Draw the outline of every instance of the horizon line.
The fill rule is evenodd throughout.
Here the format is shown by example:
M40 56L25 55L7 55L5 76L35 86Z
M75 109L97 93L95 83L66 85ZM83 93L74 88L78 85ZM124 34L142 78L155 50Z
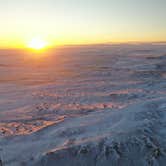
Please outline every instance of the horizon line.
M166 41L129 41L125 42L107 42L91 43L86 43L88 44L84 43L77 44L75 43L71 44L67 44L55 45L49 46L46 48L45 49L45 50L50 49L65 47L83 46L88 46L103 45L122 45L129 44L133 45L138 44L166 44ZM0 46L0 50L23 50L28 49L28 48L24 46L25 47L14 47L10 46L12 47L8 46L10 47L4 46Z

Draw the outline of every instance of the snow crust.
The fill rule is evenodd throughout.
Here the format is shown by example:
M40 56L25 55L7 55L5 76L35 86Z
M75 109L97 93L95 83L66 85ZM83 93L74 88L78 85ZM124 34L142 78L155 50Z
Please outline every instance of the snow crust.
M34 55L21 52L10 55L10 52L0 51L0 111L0 157L3 165L8 166L89 166L146 166L150 165L159 166L164 166L166 161L166 64L166 44L134 44L104 45L65 47L58 50L51 50L44 56L40 58L34 58Z

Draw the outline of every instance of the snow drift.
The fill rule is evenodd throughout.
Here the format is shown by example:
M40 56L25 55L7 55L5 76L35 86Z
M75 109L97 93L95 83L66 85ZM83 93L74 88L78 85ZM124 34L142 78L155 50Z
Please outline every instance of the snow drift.
M166 161L166 134L165 130L166 118L166 69L165 65L166 61L166 49L165 44L136 44L134 45L102 45L81 47L69 47L58 50L55 55L54 50L50 51L43 61L38 61L34 60L31 64L32 59L26 55L14 55L2 56L0 68L1 81L0 88L0 157L3 165L12 166L26 165L31 166L57 166L61 165L66 166L108 166L112 165L123 166L157 165L164 166Z

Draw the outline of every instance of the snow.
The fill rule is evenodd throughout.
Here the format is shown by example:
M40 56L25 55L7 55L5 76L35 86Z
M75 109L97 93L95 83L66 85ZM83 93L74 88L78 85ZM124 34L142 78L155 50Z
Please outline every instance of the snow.
M44 56L36 58L35 55L25 53L21 51L14 54L10 55L10 51L1 51L0 74L0 155L3 165L12 166L20 166L24 165L33 166L106 166L115 165L119 166L130 165L134 166L147 165L164 166L166 161L166 134L165 130L166 118L166 69L165 65L166 61L166 44L154 44L130 44L108 45L74 46L66 47L55 50L51 50Z

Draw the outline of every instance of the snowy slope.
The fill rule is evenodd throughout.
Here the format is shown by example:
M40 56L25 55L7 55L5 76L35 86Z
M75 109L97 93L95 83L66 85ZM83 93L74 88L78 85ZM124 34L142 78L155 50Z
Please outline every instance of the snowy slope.
M114 165L121 166L159 165L164 166L166 161L166 134L165 130L166 118L166 44L136 44L134 45L105 45L68 47L57 50L51 50L47 55L40 58L33 58L33 55L24 54L19 52L17 55L9 55L3 52L1 56L0 73L1 77L0 90L0 148L1 159L4 165L11 166L27 165L30 166L57 166L61 165L66 166L107 166Z

